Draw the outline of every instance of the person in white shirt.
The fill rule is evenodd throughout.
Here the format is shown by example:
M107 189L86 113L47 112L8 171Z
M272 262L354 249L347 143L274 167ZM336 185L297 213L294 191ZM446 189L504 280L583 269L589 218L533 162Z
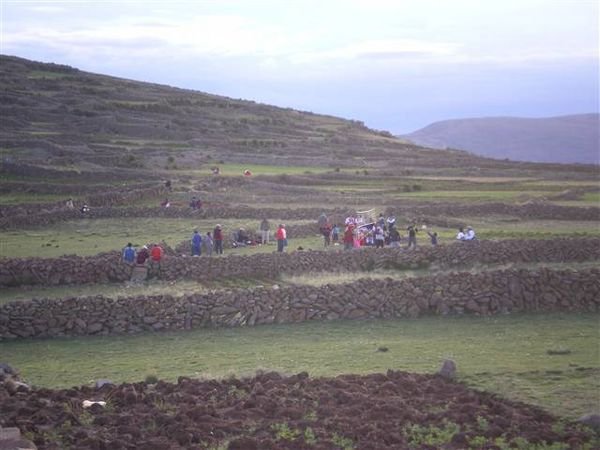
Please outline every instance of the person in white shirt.
M475 233L472 227L468 225L464 240L468 240L468 241L477 239L476 238Z
M461 241L465 240L465 234L463 228L461 227L458 232L456 238L457 240L461 240Z

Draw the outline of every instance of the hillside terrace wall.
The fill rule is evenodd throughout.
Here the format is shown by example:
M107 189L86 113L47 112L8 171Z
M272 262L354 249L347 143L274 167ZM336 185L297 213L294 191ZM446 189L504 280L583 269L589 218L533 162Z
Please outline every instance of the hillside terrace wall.
M151 193L146 190L142 192L133 191L129 197L116 193L99 194L98 198L89 202L92 211L83 215L77 210L68 210L61 202L30 207L25 205L0 207L0 230L7 230L46 226L58 223L86 219L127 218L157 218L238 219L253 218L260 221L263 217L287 220L316 220L323 211L337 223L343 223L344 218L355 212L342 208L327 211L312 208L277 209L271 208L253 208L245 206L232 207L216 205L205 206L200 210L194 210L188 207L122 207L116 208L100 205L120 205L150 196L163 196L164 191L158 186ZM483 203L470 205L450 204L419 206L389 207L385 214L398 216L399 223L415 222L444 227L456 227L464 224L451 218L472 215L477 217L495 215L511 216L531 220L563 220L596 221L600 220L600 207L572 207L547 204L512 205L500 203Z
M517 217L523 219L552 220L563 220L596 221L600 220L600 207L582 207L564 206L543 202L532 202L520 205L496 202L490 203L475 203L463 204L448 202L423 205L396 205L386 208L386 214L401 217L410 217L426 215L455 217L468 216L492 216L496 215Z
M0 229L18 229L51 225L56 223L86 219L131 218L186 218L202 220L207 219L215 219L215 224L222 219L244 219L253 218L259 221L266 217L268 219L297 220L311 219L316 221L320 214L324 212L329 216L339 217L341 220L351 214L351 211L343 210L337 210L325 211L321 209L307 208L274 209L270 208L252 208L244 206L233 207L221 206L210 206L197 210L186 207L172 207L168 208L154 207L130 207L122 208L100 207L93 207L93 203L90 211L84 215L77 210L68 210L63 203L56 209L49 210L45 209L37 211L26 211L12 216L4 216L0 207Z
M226 278L260 278L273 279L283 273L293 274L312 272L357 271L381 269L397 269L426 268L433 264L441 268L468 267L485 264L552 262L562 263L569 262L596 261L600 259L600 238L565 238L550 240L517 240L461 242L435 247L421 247L415 250L387 248L383 249L368 248L349 251L298 251L290 253L273 253L242 256L210 257L166 256L162 263L160 278L166 280L190 279L199 281ZM129 280L132 268L121 261L118 251L89 257L69 256L50 258L0 259L0 286L41 285L47 286L112 282L120 282Z
M75 210L71 210L66 207L67 196L64 201L39 204L24 204L4 206L0 207L0 228L3 228L5 223L7 228L14 228L19 226L30 226L43 225L70 220L76 218L89 217L89 215L83 216L78 209L83 205L83 201L75 201ZM168 191L165 187L155 186L125 190L112 190L99 193L97 191L102 188L96 188L96 193L87 195L85 203L102 207L125 205L150 197L163 197Z
M318 320L416 317L429 314L470 314L487 315L518 312L563 311L600 312L600 269L578 270L551 270L543 268L536 270L508 270L476 273L457 273L399 280L374 280L364 279L344 285L306 286L293 286L281 288L257 288L174 297L167 295L133 297L112 299L101 296L54 300L44 299L6 304L0 307L0 340L31 337L47 337L81 335L104 335L212 327L250 326L273 323L289 323Z

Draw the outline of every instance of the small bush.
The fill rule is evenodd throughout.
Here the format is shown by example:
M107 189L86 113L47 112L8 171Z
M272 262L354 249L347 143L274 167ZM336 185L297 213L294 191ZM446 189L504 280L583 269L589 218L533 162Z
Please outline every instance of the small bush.
M152 374L146 376L145 381L146 384L155 384L159 381L157 376Z

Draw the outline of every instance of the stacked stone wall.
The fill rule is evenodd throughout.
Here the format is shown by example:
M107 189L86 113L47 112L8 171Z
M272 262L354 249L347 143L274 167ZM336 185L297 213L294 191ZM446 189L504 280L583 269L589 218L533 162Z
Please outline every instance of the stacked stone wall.
M493 203L470 203L466 204L450 203L439 203L423 205L399 205L388 207L385 214L411 218L431 215L435 216L464 217L475 216L475 217L500 215L517 217L522 219L535 220L563 220L596 221L600 220L600 207L583 207L563 206L545 202L532 202L521 205L495 202Z
M66 200L57 202L34 204L9 205L0 207L0 229L8 229L37 226L85 218L119 217L120 209L114 209L109 206L126 205L146 198L163 196L168 192L166 188L159 186L151 186L124 191L118 190L112 190L98 193L98 187L95 193L86 195L85 204L98 206L85 215L79 212L79 208L83 205L84 200L75 201L75 209L71 210L66 207Z
M67 210L62 202L31 206L6 207L0 208L0 229L16 229L45 226L57 223L84 219L127 218L186 218L209 219L242 219L253 218L259 221L263 218L289 220L315 220L324 210L312 208L279 209L271 208L254 208L246 206L233 207L217 204L206 204L201 210L194 210L188 207L172 207L168 208L152 207L110 207L132 203L142 198L153 197L161 198L167 194L161 186L149 189L139 189L124 193L113 191L89 197L87 202L91 207L91 211L84 215L77 211ZM500 203L483 203L481 204L455 204L409 205L387 208L386 214L397 216L400 224L414 222L444 227L454 227L466 225L451 217L498 215L516 217L526 220L543 220L600 221L600 207L577 207L563 206L546 203L534 203L523 205L516 205ZM335 222L342 224L345 217L352 215L354 211L342 208L324 212Z
M433 247L421 247L415 250L386 248L382 249L367 248L349 251L297 251L290 253L268 253L243 256L233 255L225 257L199 257L177 256L170 248L162 264L160 278L166 280L190 279L199 281L226 278L262 278L273 279L283 273L293 274L312 272L349 271L364 271L382 269L412 269L434 266L441 268L469 267L484 264L555 262L556 263L594 261L600 260L600 238L564 239L547 240L515 240L459 242L448 245ZM48 286L126 281L130 278L132 267L122 262L119 252L111 252L90 257L68 256L53 258L0 259L0 286L41 285Z
M363 279L343 285L307 286L291 286L277 289L264 287L173 297L169 295L141 296L113 299L100 296L54 300L42 299L25 302L14 302L0 306L0 340L30 337L47 337L81 335L105 335L212 327L249 326L273 323L289 323L318 320L416 317L429 314L472 314L487 315L518 312L563 311L598 312L600 308L600 269L576 270L551 270L544 268L535 270L507 270L476 273L455 273L400 280L375 280Z
M186 207L172 207L168 208L154 207L128 207L124 208L98 207L96 203L90 202L91 209L87 214L82 214L77 210L67 210L63 203L39 210L31 210L23 209L18 214L4 215L0 212L0 229L18 229L51 225L57 223L86 219L100 219L115 218L119 219L132 218L186 218L202 220L207 219L242 219L255 218L258 224L262 218L292 220L302 220L311 219L315 221L323 211L312 208L277 209L267 208L253 208L244 206L232 207L215 205L196 210ZM327 214L338 218L347 217L352 212L344 210L332 210ZM111 196L119 197L119 193L115 193ZM155 193L144 196L160 194ZM158 192L161 188L156 188Z

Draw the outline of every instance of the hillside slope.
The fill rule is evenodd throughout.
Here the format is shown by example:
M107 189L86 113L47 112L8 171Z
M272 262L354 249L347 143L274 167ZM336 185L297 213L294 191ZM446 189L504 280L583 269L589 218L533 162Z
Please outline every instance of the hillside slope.
M600 114L581 114L546 118L493 117L451 120L436 122L403 137L417 144L434 148L457 148L473 152L480 155L494 158L524 161L571 163L585 163L598 164L600 155Z
M331 168L351 168L364 172L371 169L396 173L440 175L467 173L512 174L530 175L532 171L571 171L573 167L512 162L484 158L465 151L426 149L393 136L388 132L369 129L362 122L283 108L189 90L89 73L68 66L36 62L0 54L0 146L2 157L1 171L11 174L26 174L37 177L68 178L76 175L90 180L183 176L207 171L214 164L228 163ZM576 170L595 171L595 167L587 166Z
M389 133L370 129L360 122L228 98L200 92L88 73L67 66L35 62L15 57L0 55L0 144L4 160L54 167L101 171L132 171L192 169L219 161L263 164L338 167L385 167L390 160L400 158L403 166L432 166L442 159L460 167L471 161L474 165L478 160L465 152L442 151L432 154L396 138Z

